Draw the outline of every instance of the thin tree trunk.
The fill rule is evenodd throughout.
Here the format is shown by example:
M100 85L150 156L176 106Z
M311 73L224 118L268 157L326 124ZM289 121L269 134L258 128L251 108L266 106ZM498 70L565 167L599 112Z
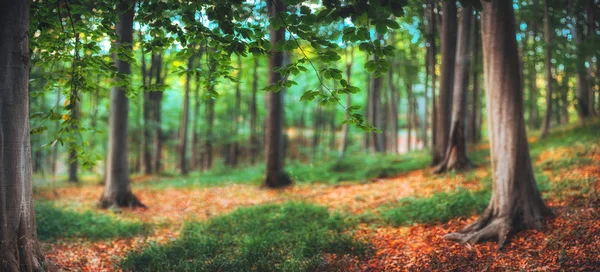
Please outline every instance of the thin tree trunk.
M350 138L350 125L345 123L342 127L342 138L340 148L340 159L344 156L349 146L350 141L349 136ZM354 61L354 49L352 46L349 51L347 49L347 55L346 59L349 61L346 64L346 75L349 86L351 83L352 66ZM347 93L346 98L346 108L351 107L351 95ZM350 119L350 116L348 112L346 112L346 120Z
M257 128L258 122L257 117L257 101L258 79L258 73L259 61L257 57L254 57L253 77L252 84L252 93L250 107L250 154L252 154L250 157L251 163L254 164L257 160L257 155L255 155L259 153L259 139L257 133Z
M444 1L443 6L443 20L441 33L442 37L442 44L441 48L442 60L442 69L440 82L439 101L436 122L437 127L435 136L436 138L436 143L432 160L432 165L436 165L441 162L447 149L452 110L452 100L454 73L454 68L456 51L457 27L457 16L456 3L452 1Z
M523 113L523 99L519 72L513 67L518 67L518 53L515 30L515 20L512 1L500 0L483 1L482 26L485 80L490 138L492 169L492 197L488 207L478 220L456 233L447 234L445 238L465 243L476 243L486 240L496 240L501 248L505 243L507 236L521 229L538 228L543 222L544 217L553 214L543 201L536 184L530 157Z
M114 87L111 91L111 105L109 122L108 149L105 188L100 200L99 206L102 208L115 207L145 207L132 193L129 179L128 158L128 119L129 103L124 87ZM116 47L123 47L127 50L132 50L134 9L133 2L123 1L118 6L118 13L119 20L116 26L116 30L118 37ZM130 64L123 60L118 59L115 54L115 61L118 72L125 76L131 76L131 71Z
M143 48L141 45L141 66L143 89L143 134L142 143L143 155L142 159L143 171L145 174L149 175L153 173L152 161L151 146L152 131L151 126L152 126L151 121L154 114L152 105L152 101L150 97L149 86L151 83L153 75L152 74L153 69L155 69L154 61L151 62L150 72L147 71L146 62L145 58L146 58ZM142 39L141 29L140 31L140 39ZM154 56L150 57L153 60Z
M204 149L203 151L204 155L203 164L203 169L206 170L212 168L213 162L213 153L212 144L213 138L214 114L214 101L212 98L206 101L206 136L204 140ZM214 87L209 85L209 89L212 91Z
M188 165L187 156L188 142L187 144L188 138L189 108L189 99L190 87L192 76L189 72L193 69L193 57L189 57L187 66L188 72L186 76L184 91L184 98L183 103L181 124L179 136L179 169L181 175L187 175L189 170Z
M530 56L529 65L530 65L529 72L529 81L530 85L529 96L529 127L533 129L537 129L538 127L539 111L538 113L537 96L538 92L537 85L536 65L537 61L537 53L533 50ZM532 33L531 37L532 41L532 48L536 48L537 25L536 8L534 8L532 17L533 17L531 24L532 24ZM537 1L533 0L533 6L537 8Z
M430 45L429 50L429 56L431 75L432 86L431 91L432 106L431 107L432 111L431 116L432 142L432 157L436 157L436 153L437 118L436 88L437 77L436 74L436 58L437 54L436 52L435 33L436 27L435 0L430 0L430 19L431 21L430 28L428 23L429 34L428 37Z
M480 115L481 111L480 99L479 72L480 42L480 36L479 23L475 15L474 17L472 44L473 48L472 49L473 62L472 69L472 91L471 106L470 123L470 131L469 140L473 143L477 143L480 138L480 133L481 129L479 124L481 119Z
M370 113L369 115L371 119L369 120L371 124L377 128L382 128L383 123L381 113L381 88L382 82L381 77L371 77L371 86L370 90L371 95L371 99L369 99L370 107L369 106ZM376 133L372 132L374 133L370 133L372 139L371 144L371 150L378 153L386 151L385 150L383 133ZM374 55L374 60L378 62L378 57Z
M450 130L448 137L448 145L444 158L440 164L436 167L435 172L439 173L450 170L462 170L471 166L470 160L466 156L466 138L464 132L465 119L467 106L466 102L469 79L469 75L471 59L471 42L470 42L473 13L473 9L472 5L465 4L462 9L461 16L461 20L458 32L458 39L454 74L452 118Z
M233 109L232 132L232 136L234 137L234 141L231 144L229 152L229 165L233 166L237 166L237 155L239 152L239 146L237 140L238 129L239 111L241 104L241 78L242 66L241 57L238 56L238 71L236 87L235 94L235 108Z
M68 160L68 182L73 183L78 183L78 164L77 151L75 148L75 142L69 147ZM71 107L73 107L71 111L71 117L73 122L79 122L80 116L81 107L80 105L79 96L75 90L75 94L71 94L70 101ZM75 136L78 132L78 125L71 125L71 133Z
M192 161L191 163L192 167L197 168L201 166L200 161L201 163L201 152L198 152L200 148L200 140L198 128L199 124L200 113L200 109L202 98L200 94L201 81L200 74L196 72L195 79L196 85L194 91L194 100L193 116L192 131L192 138L191 149L193 152L191 155Z
M561 109L562 113L561 123L566 124L570 123L569 122L569 114L568 110L569 106L568 96L569 92L569 86L568 82L569 80L569 76L570 76L567 70L565 69L562 82L562 88L561 97L562 105Z
M594 12L594 0L586 0L586 8L588 27L588 38L590 42L589 48L597 48L598 43L596 39L595 19ZM588 57L587 59L589 64L588 68L589 84L589 111L591 115L596 115L595 106L595 94L594 83L593 70L592 59L593 53L588 53ZM596 54L596 65L598 65L598 50L595 50ZM596 73L595 80L597 81L599 76ZM598 6L595 8L598 9Z
M575 41L578 54L577 54L575 62L576 62L576 70L577 92L577 108L579 120L583 122L590 116L589 105L589 95L588 86L586 78L585 58L581 52L583 52L583 44L582 33L578 33L577 23L577 19L576 5L574 5L573 0L569 0L569 7L572 19L573 26L571 30L573 38Z
M551 126L552 110L552 88L553 84L551 56L551 25L549 13L549 5L548 0L544 0L544 27L545 49L545 62L546 84L546 106L544 120L542 127L541 137L544 137L548 135L550 131Z
M268 187L280 187L289 185L292 181L285 172L284 167L284 162L285 158L283 133L284 125L284 102L283 95L286 90L281 90L277 92L269 92L267 95L267 106L268 110L266 126L266 141L265 146L266 164L264 184ZM281 75L273 70L277 67L281 67L285 66L285 57L284 52L276 52L275 45L278 41L285 40L285 28L281 27L278 29L271 28L270 31L271 47L272 46L269 64L269 84L274 84L282 79ZM269 17L273 18L280 12L285 11L286 7L284 2L280 0L268 0L267 5Z
M155 173L160 173L162 166L162 136L161 121L163 90L158 91L150 92L150 97L152 101L153 111L152 109L153 115L154 130L153 137L153 152L154 150L153 159L154 159L153 164L154 168L153 169ZM155 83L158 85L162 85L163 80L162 73L162 54L157 54L155 64L156 67L154 71L156 72L155 79Z
M388 111L390 116L389 121L389 129L390 145L389 147L395 155L399 153L398 141L398 92L394 83L393 77L394 73L392 67L388 72L388 83L390 94L388 105L389 109Z
M0 271L43 271L44 256L37 238L32 196L32 167L31 162L28 89L29 71L29 9L30 1L25 0L5 1L0 4L0 136L0 184L0 193L2 197L0 208L0 246L1 250L0 259Z
M322 107L318 104L315 104L314 114L313 121L313 127L312 148L313 161L315 161L318 157L319 146L321 131L322 115L323 115L322 111Z
M413 121L412 114L413 112L412 107L413 109L412 100L412 86L408 83L406 84L407 98L406 118L407 122L407 150L408 152L412 151L412 127Z

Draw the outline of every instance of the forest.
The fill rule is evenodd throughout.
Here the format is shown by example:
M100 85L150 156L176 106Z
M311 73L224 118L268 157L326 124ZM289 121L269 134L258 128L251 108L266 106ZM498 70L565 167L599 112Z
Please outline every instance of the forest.
M600 0L103 0L0 0L0 271L554 271L599 271L600 259Z

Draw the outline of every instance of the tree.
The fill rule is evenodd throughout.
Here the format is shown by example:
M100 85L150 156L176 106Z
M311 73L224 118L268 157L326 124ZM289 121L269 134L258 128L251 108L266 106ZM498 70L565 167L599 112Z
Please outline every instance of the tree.
M251 154L257 154L259 150L259 141L257 133L258 119L257 102L258 80L258 75L259 59L256 57L254 57L253 77L252 82L252 93L249 110L250 112L250 148ZM255 163L257 155L253 155L251 158L251 163Z
M588 118L591 114L589 110L589 96L588 85L586 75L585 58L582 53L583 51L583 42L582 33L578 33L578 28L576 7L573 0L569 0L569 6L571 13L572 27L571 32L576 44L577 52L580 52L576 57L576 64L577 98L577 109L579 120L583 122Z
M179 166L180 174L187 175L189 170L188 168L187 155L188 144L188 140L189 106L189 100L190 86L192 78L192 74L191 72L193 68L194 60L193 56L188 59L187 67L188 71L186 74L186 77L184 91L184 97L182 111L180 132L179 133Z
M2 196L0 208L0 248L0 271L43 271L44 258L37 237L32 198L32 171L30 141L28 85L30 61L29 50L29 20L30 2L26 0L17 1L0 1L0 63L0 136L0 186L0 192Z
M482 24L484 63L484 76L486 91L492 167L493 191L489 205L479 219L458 232L447 234L444 238L465 243L475 243L491 239L497 240L499 246L503 246L508 235L522 229L537 228L542 224L543 218L552 214L551 210L544 203L536 184L530 157L523 113L523 101L520 75L518 69L518 53L515 29L515 20L512 1L494 0L483 1Z
M470 162L466 154L465 120L466 116L467 103L466 103L471 57L471 44L470 40L471 34L471 26L473 23L473 8L471 3L464 3L461 13L461 21L459 26L457 47L455 64L454 69L452 118L450 129L447 142L447 148L443 159L440 164L436 167L435 172L440 173L449 170L461 170L470 167Z
M436 46L435 37L436 27L435 0L429 0L429 7L427 29L427 38L429 45L427 49L428 63L427 61L426 65L431 74L431 86L432 108L431 118L432 138L432 154L435 158L436 146L437 124L437 112L436 95L436 91L435 93L437 79L436 74Z
M439 96L437 107L437 111L435 136L435 143L432 161L432 166L440 163L443 158L448 146L448 137L450 128L452 104L452 98L456 49L457 16L456 1L444 1L443 6L442 24L441 35L441 49L442 61Z
M340 146L340 158L342 158L347 150L349 146L350 139L349 138L350 131L349 124L344 124L342 127L342 138ZM345 49L346 55L346 75L348 84L351 84L351 78L352 68L354 61L354 48L350 46L350 49ZM350 107L352 102L351 95L347 93L346 98L346 108ZM350 119L350 113L346 111L346 119Z
M480 94L480 85L479 81L480 73L480 40L479 21L474 16L474 22L472 31L471 44L473 53L472 54L472 61L473 65L471 65L472 71L472 87L471 106L468 130L469 132L467 137L470 142L476 143L480 140L481 134L481 117Z
M266 164L264 184L268 187L280 187L289 185L292 181L285 172L284 167L284 158L285 160L283 135L284 119L283 94L285 90L280 90L276 92L269 92L267 95L267 115L265 135L265 144ZM275 71L276 67L283 67L285 64L285 53L280 51L278 52L275 48L276 43L285 39L285 28L280 26L278 29L271 27L270 31L271 53L269 61L269 84L275 84L281 80L281 75ZM285 12L285 5L283 1L279 0L268 0L267 5L269 17L276 18L280 12Z
M126 88L122 86L116 86L111 89L108 146L105 187L99 202L100 208L119 207L145 207L131 191L129 176L127 138L128 140L128 119L129 103L126 93ZM117 38L116 47L121 47L127 51L132 50L134 9L134 2L123 0L118 5L118 21L116 25ZM128 62L120 58L119 54L116 54L114 58L118 72L123 76L127 78L131 75L131 68ZM129 80L125 80L127 85Z
M541 136L544 137L548 135L550 130L551 125L552 109L552 94L553 90L552 86L553 84L551 56L551 32L551 21L549 13L549 5L548 0L544 0L544 28L545 50L545 62L546 84L546 107L543 125L542 124L542 129Z

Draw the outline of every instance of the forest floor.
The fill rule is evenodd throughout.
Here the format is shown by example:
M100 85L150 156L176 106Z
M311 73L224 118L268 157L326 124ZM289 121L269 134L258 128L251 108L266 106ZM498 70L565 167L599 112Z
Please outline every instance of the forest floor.
M103 187L95 182L85 182L79 185L63 185L52 188L44 187L34 189L36 202L46 203L74 213L107 215L106 221L115 220L141 225L143 230L137 233L95 238L84 235L69 237L65 233L42 239L46 257L62 271L112 271L121 258L131 251L139 251L149 244L163 244L180 238L183 221L204 221L242 207L296 201L325 206L330 210L355 218L358 223L353 227L352 235L369 243L373 249L366 257L326 256L330 263L325 271L550 271L564 270L592 271L600 269L600 135L600 128L596 124L587 130L592 134L586 142L577 140L578 132L570 128L552 134L553 140L530 139L538 183L546 201L556 216L548 219L542 229L521 231L512 236L507 246L499 251L493 242L476 245L464 245L444 240L443 235L457 230L476 219L481 207L465 214L456 210L464 207L450 203L453 195L465 191L472 193L489 190L490 177L489 158L484 158L476 168L466 172L435 175L428 169L411 170L388 178L371 179L367 182L343 182L332 184L300 184L281 190L267 190L252 184L234 184L205 187L159 187L146 185L153 177L138 177L133 179L133 191L148 209L99 211L94 207ZM424 215L419 213L411 220L397 221L389 216L389 210L411 204L413 208L424 213L432 212L427 205L433 205L433 213L448 214L447 218L437 218L438 214L433 214L433 220L420 220ZM46 226L43 219L38 218L38 229ZM488 148L484 143L472 149L479 150ZM432 200L420 203L414 199Z

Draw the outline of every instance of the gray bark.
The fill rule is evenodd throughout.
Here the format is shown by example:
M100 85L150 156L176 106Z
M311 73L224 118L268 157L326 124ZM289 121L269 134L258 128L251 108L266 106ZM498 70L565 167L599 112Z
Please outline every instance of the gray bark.
M108 145L105 188L99 203L100 208L119 207L146 207L132 194L130 185L128 163L128 120L129 102L126 94L126 90L122 87L116 86L111 89ZM133 28L134 8L133 2L123 1L118 5L119 20L116 26L116 30L118 37L116 46L121 47L121 46L131 50L133 37ZM118 70L122 75L131 76L131 65L115 56L115 62Z
M37 237L32 198L32 174L29 117L29 106L28 87L30 58L29 53L29 0L21 0L17 1L0 1L0 155L0 193L2 197L0 204L0 271L43 271L44 259Z
M536 184L531 162L523 114L523 101L520 76L518 69L518 54L515 31L515 21L512 1L493 0L483 1L482 26L484 57L484 71L491 153L493 188L492 197L488 207L478 220L458 232L447 234L445 238L465 243L476 243L487 240L496 240L501 248L504 244L508 235L522 229L541 227L544 217L553 214L543 201Z

